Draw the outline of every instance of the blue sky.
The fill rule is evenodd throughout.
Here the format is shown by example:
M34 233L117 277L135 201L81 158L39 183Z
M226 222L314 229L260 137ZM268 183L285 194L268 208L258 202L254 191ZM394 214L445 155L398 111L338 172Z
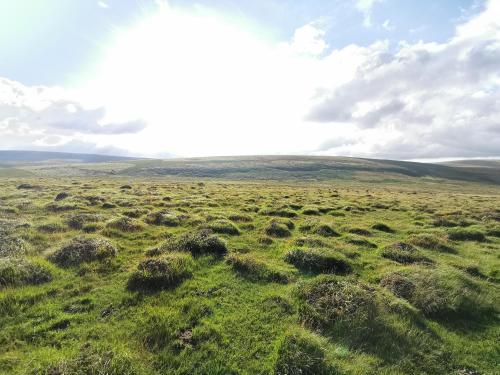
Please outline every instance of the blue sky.
M197 156L267 154L335 155L401 159L436 159L500 157L500 2L496 0L294 0L200 0L196 1L180 0L20 0L0 1L0 148L109 153L142 156Z

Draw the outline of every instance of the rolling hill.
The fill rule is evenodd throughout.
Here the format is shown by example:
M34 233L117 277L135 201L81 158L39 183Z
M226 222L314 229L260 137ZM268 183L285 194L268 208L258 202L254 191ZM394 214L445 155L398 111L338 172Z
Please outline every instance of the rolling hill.
M28 151L0 151L0 176L27 175L51 177L60 176L97 176L114 175L136 177L174 177L271 180L306 180L325 181L335 179L344 179L361 178L365 181L385 181L416 178L500 184L500 162L492 160L480 161L461 161L439 164L359 158L316 156L248 156L160 159L141 159L117 156Z

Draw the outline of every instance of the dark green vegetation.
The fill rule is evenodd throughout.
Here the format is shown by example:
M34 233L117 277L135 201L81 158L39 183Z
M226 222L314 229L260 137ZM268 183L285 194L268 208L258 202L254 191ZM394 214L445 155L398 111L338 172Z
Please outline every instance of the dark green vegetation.
M498 370L500 328L499 311L500 290L500 188L494 185L456 182L382 174L319 182L280 182L109 177L110 162L100 169L105 177L27 178L2 178L0 182L0 374L427 374L495 374Z

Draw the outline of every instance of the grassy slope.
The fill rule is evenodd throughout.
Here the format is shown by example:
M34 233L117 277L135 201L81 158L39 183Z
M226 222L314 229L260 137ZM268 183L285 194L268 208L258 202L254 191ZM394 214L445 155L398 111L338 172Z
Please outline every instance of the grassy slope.
M419 270L419 265L403 265L381 256L384 246L407 239L413 233L428 233L444 238L454 228L435 226L436 219L445 217L451 223L484 232L498 228L500 189L471 184L435 184L418 179L407 185L373 185L362 181L333 183L207 182L200 185L198 181L133 179L132 189L124 190L119 187L131 181L118 178L92 179L27 179L2 179L0 187L0 210L3 222L23 224L14 232L30 245L26 258L40 261L53 272L54 281L36 286L4 287L0 294L0 373L43 373L55 364L60 369L93 363L106 373L177 374L273 373L279 360L289 361L279 350L279 344L287 332L307 332L300 324L300 302L295 291L302 282L317 279L316 275L300 271L282 259L298 238L305 237L323 241L319 249L346 256L353 269L353 274L338 277L352 283L360 281L370 286L380 302L377 311L377 324L384 328L363 342L352 342L350 332L323 331L310 334L318 340L329 366L344 374L462 373L466 369L493 375L498 363L499 254L500 240L489 235L486 242L450 241L457 253L423 249L418 250L435 263L427 267L431 273L451 270L464 276L489 304L496 303L496 311L477 315L474 310L434 317L425 316L421 311L379 285L381 278L391 272ZM235 222L242 232L239 236L221 235L227 243L231 254L242 254L263 264L265 269L278 270L290 277L289 283L270 282L255 271L238 273L223 259L208 256L196 257L194 275L174 288L145 293L126 290L127 280L140 261L145 259L144 251L163 242L167 236L199 230L214 220L214 216L228 217L235 213L250 216L250 222ZM66 241L83 232L66 227L67 216L83 212L102 214L97 235L110 239L120 250L116 259L63 268L48 264L43 258ZM272 245L259 242L271 217L267 208L297 212L290 238L274 238ZM106 228L106 222L132 209L144 210L139 220L144 225L142 230L132 233ZM145 225L146 213L164 210L189 217L177 227ZM340 237L322 237L310 232L301 232L300 227L309 222L328 224L340 233ZM67 211L55 212L46 207L61 190L71 195L57 205L69 207ZM58 222L65 231L51 234L39 232L37 225ZM381 222L394 229L392 234L371 229L372 224ZM16 190L20 182L36 184L41 188L33 190ZM365 240L378 246L374 248L352 243L352 239ZM369 230L368 237L349 233L355 228ZM304 208L320 209L317 215L305 215ZM103 209L103 202L116 204L113 208ZM89 196L100 198L91 205Z

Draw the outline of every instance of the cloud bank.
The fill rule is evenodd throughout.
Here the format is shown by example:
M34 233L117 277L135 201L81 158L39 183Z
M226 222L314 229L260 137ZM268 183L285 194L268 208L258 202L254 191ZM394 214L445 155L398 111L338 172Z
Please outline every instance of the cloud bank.
M324 20L312 22L298 28L288 41L271 42L202 7L189 12L163 4L156 13L130 30L119 30L104 59L86 84L70 91L52 87L29 87L0 77L0 148L69 150L84 152L116 152L147 156L167 153L182 156L270 154L320 154L402 159L500 156L500 1L489 0L481 12L458 25L452 38L445 42L391 43L383 39L367 46L352 44L342 48L334 48L332 40L325 40L328 26ZM353 3L364 16L365 26L369 26L371 11L377 0L360 0Z

